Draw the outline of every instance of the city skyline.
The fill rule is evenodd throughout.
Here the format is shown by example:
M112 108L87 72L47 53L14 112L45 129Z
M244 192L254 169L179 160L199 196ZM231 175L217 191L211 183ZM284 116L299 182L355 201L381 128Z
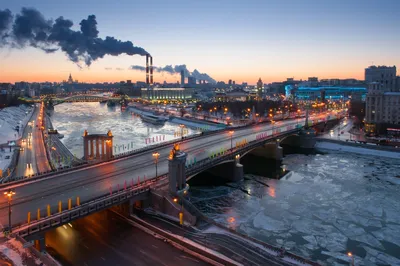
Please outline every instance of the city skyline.
M206 73L218 81L234 80L238 83L247 82L254 85L260 76L265 83L286 80L289 76L298 79L306 79L310 76L316 76L320 78L349 78L364 79L364 68L370 65L398 65L400 61L396 48L400 46L400 39L396 30L399 2L387 0L384 4L371 1L354 1L350 3L339 1L321 4L317 1L306 1L301 4L291 1L253 1L249 4L232 1L220 1L216 3L189 3L178 1L168 5L162 2L149 6L143 1L123 1L117 6L99 2L88 1L80 5L80 9L71 9L78 1L52 5L50 0L36 1L35 8L47 18L55 19L61 16L74 22L73 30L78 30L80 21L92 14L96 16L99 37L111 36L123 41L132 41L134 45L142 47L153 55L155 66L177 65L186 64L190 71L197 69L202 73ZM117 82L121 80L145 81L145 73L128 69L133 65L145 66L145 57L137 55L106 56L93 62L90 67L83 66L81 69L60 51L48 54L36 48L13 49L2 46L0 54L2 60L0 82L14 82L18 81L37 82L59 82L66 79L70 73L81 82ZM16 1L0 8L2 10L9 8L14 15L20 12L22 7L31 7L30 1ZM179 75L170 75L166 73L154 73L154 82L175 82L180 80Z

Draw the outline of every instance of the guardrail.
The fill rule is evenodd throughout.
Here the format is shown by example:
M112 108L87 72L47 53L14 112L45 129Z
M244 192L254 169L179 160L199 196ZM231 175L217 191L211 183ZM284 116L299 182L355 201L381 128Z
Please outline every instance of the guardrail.
M41 231L47 230L53 227L57 227L76 219L84 217L90 214L122 203L127 201L136 196L138 196L144 193L149 192L151 184L149 183L135 187L124 189L121 191L114 193L110 195L99 198L74 207L68 210L63 211L20 226L13 227L13 234L18 235L22 237L40 232Z
M246 145L240 148L234 148L230 150L225 151L225 153L220 156L217 156L215 159L209 158L204 159L197 162L192 166L186 168L186 176L191 176L197 173L214 166L224 161L234 159L236 155L241 153L246 152L267 142L271 141L277 138L281 138L291 134L299 132L302 128L298 128L283 132L281 134L275 135L271 135L264 138L255 140L250 142Z
M121 203L125 200L132 198L127 194L132 193L136 190L143 190L139 193L146 192L150 189L155 189L160 186L168 182L168 173L151 179L146 181L139 184L126 186L126 188L122 188L116 191L112 191L111 194L102 195L102 196L92 199L77 206L73 207L69 210L65 210L60 213L55 213L47 217L44 217L38 220L30 222L31 223L17 224L13 225L13 234L21 235L19 232L34 225L39 225L44 222L48 222L48 219L59 218L59 216L63 217L63 215L69 215L73 214L77 211L82 210L85 206L89 206L90 212L87 212L87 215L94 212L93 206L91 210L90 207L94 204L98 207L96 204L100 202L103 202L111 199L112 204L111 206ZM53 224L58 227L64 223ZM115 200L114 197L119 197L120 201ZM110 206L104 204L104 208L109 208ZM124 199L123 197L124 195L128 196ZM75 215L73 218L74 219L78 218ZM50 224L51 228L53 225L51 222ZM102 210L97 208L96 211ZM83 214L78 217L83 217ZM134 196L139 194L133 194ZM42 228L47 229L48 227ZM29 229L28 232L29 235Z

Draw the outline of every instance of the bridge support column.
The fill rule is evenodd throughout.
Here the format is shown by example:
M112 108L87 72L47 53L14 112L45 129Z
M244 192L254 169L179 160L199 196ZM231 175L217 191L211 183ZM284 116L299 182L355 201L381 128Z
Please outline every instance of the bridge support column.
M106 158L105 142L103 138L101 141L101 159L105 160Z
M100 159L100 141L99 137L95 139L96 143L96 159Z
M172 195L174 195L186 189L187 188L186 179L185 165L186 163L187 154L179 150L179 146L177 144L171 152L168 161L169 161L168 166L169 164L169 190Z
M240 164L240 155L238 155L235 159L233 175L233 180L231 181L236 182L242 180L244 177L244 171L243 166L244 165Z
M40 233L36 235L34 239L34 247L39 251L42 253L44 253L46 252L46 248L45 233Z
M89 158L89 153L88 148L89 150L88 141L85 137L84 139L84 160L88 160Z
M94 145L93 141L95 140L91 139L90 142L90 158L93 159L94 157Z

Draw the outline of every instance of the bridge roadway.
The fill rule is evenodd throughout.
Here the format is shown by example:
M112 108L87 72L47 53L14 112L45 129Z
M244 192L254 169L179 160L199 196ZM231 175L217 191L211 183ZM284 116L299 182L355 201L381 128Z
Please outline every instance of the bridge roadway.
M58 206L58 201L62 201L63 205L63 209L66 209L69 197L74 200L79 195L81 203L87 202L91 200L108 194L111 187L115 191L118 184L122 190L125 180L129 185L132 179L136 184L139 176L141 181L152 179L155 175L155 166L152 156L153 150L149 150L132 156L103 163L99 165L95 165L65 173L58 174L38 180L34 180L18 184L11 184L0 189L0 195L9 188L13 188L17 194L13 196L12 205L12 223L13 227L27 222L27 213L31 212L32 220L36 220L37 209L41 208L41 217L45 216L47 203L51 206L52 213L57 212ZM212 153L225 149L229 149L231 145L231 140L228 132L224 132L219 134L207 135L197 138L187 140L182 143L180 149L188 153L188 158L195 157L198 161L207 157ZM298 121L288 120L275 123L275 125L267 124L261 124L246 128L238 129L234 132L232 139L234 148L236 143L245 139L249 142L256 139L256 135L263 132L268 132L268 136L272 133L272 129L278 130L279 129L286 130L288 126L294 127L297 122L304 123L300 118ZM168 169L168 163L167 158L172 147L169 146L157 149L160 154L158 165L158 176L167 173ZM8 205L6 197L0 197L0 230L8 225ZM323 118L322 114L319 118Z

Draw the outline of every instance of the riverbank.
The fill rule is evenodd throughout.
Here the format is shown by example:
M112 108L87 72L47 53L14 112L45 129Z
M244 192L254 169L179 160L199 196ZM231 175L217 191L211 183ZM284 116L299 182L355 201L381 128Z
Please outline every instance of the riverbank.
M0 145L7 144L7 141L17 140L22 136L24 129L32 114L33 114L34 108L28 105L21 105L17 107L8 107L0 110Z
M317 142L314 148L318 151L324 151L328 150L354 153L363 155L367 155L385 157L391 158L400 159L400 148L389 147L366 144L349 142L339 140L327 139L317 139Z

